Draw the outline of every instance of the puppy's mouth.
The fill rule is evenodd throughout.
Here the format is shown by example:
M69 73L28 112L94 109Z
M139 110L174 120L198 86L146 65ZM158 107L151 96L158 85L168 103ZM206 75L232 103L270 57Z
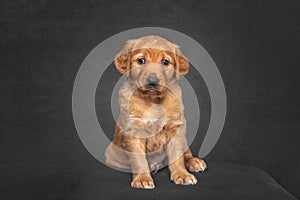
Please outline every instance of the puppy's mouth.
M139 87L139 90L144 93L155 94L162 93L163 91L162 86L153 86L145 85L141 87Z
M151 93L158 93L162 91L158 88L162 88L161 87L160 85L156 86L146 85L146 87L145 91Z
M141 92L147 94L160 94L164 92L166 88L166 86L159 84L155 85L147 84L137 84L137 89Z

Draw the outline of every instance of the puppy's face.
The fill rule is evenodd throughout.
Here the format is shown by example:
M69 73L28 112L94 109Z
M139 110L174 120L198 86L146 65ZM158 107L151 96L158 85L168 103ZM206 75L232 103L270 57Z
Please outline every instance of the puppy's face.
M138 89L142 92L147 93L162 93L166 89L168 85L173 83L177 81L181 75L186 75L189 69L189 64L187 60L180 51L178 46L160 37L156 36L148 36L133 40L128 41L116 58L115 61L116 68L123 74L125 74L128 80L135 84Z
M163 92L168 84L176 75L174 70L175 68L174 63L175 59L173 53L159 49L145 48L146 49L141 49L131 52L130 65L129 78L134 81L136 85L141 91L151 93L159 92Z

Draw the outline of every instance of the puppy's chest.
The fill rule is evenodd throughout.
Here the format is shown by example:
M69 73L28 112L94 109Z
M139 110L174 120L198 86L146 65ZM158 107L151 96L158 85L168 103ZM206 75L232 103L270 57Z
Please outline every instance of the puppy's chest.
M181 99L178 99L175 95L171 94L165 96L167 97L159 103L155 103L147 101L143 99L134 97L131 97L129 105L129 110L130 116L135 117L133 118L138 119L143 123L149 123L159 125L163 119L165 123L167 123L175 118L180 118L180 117L183 113L183 107L182 109Z
M158 125L154 125L152 126L156 128L149 129L151 130L148 132L150 137L147 137L146 142L147 153L148 152L150 152L162 150L165 146L166 147L169 142L175 137L178 132L180 124L181 125L183 125L183 121L181 119L181 113L177 113L171 116L170 118L168 115L164 124L161 124L160 120L157 120Z
M146 144L147 152L149 152L158 151L162 149L167 145L171 138L170 137L165 130L163 130L151 137L146 139Z
M171 139L175 137L177 132L178 126L179 125L183 124L183 108L181 103L181 99L179 99L173 94L168 94L164 100L159 103L153 103L145 101L139 98L132 98L130 104L130 116L134 119L135 123L131 124L138 130L139 129L138 133L141 136L145 136L146 142L147 152L157 151L162 149L169 143Z

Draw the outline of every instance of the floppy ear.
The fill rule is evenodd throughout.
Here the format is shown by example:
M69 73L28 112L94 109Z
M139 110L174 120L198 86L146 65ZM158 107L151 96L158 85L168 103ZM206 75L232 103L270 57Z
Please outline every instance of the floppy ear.
M134 42L134 40L128 40L124 47L121 50L116 56L114 62L114 63L117 69L120 73L124 74L128 71L130 70L130 51L132 50Z
M179 48L180 47L177 47L175 53L176 51L176 59L175 59L176 61L175 66L176 64L175 68L178 73L182 76L186 75L188 73L189 69L189 64L188 60L182 53Z

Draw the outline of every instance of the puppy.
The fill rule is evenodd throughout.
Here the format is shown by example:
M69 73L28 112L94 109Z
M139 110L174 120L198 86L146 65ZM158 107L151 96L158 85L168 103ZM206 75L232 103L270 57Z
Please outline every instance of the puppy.
M189 70L189 63L186 57L183 56L178 46L158 36L146 36L133 40L129 40L120 52L115 58L114 63L118 71L126 76L126 81L119 92L120 102L120 114L116 126L114 138L112 142L108 147L105 153L107 163L117 167L131 169L133 175L131 185L132 187L139 188L151 189L155 186L150 172L158 170L168 164L170 173L170 179L177 184L187 185L196 184L197 180L194 175L190 174L187 169L191 172L197 172L205 170L206 166L204 161L193 156L187 144L185 133L186 125L180 87L177 83L180 77L186 75Z

